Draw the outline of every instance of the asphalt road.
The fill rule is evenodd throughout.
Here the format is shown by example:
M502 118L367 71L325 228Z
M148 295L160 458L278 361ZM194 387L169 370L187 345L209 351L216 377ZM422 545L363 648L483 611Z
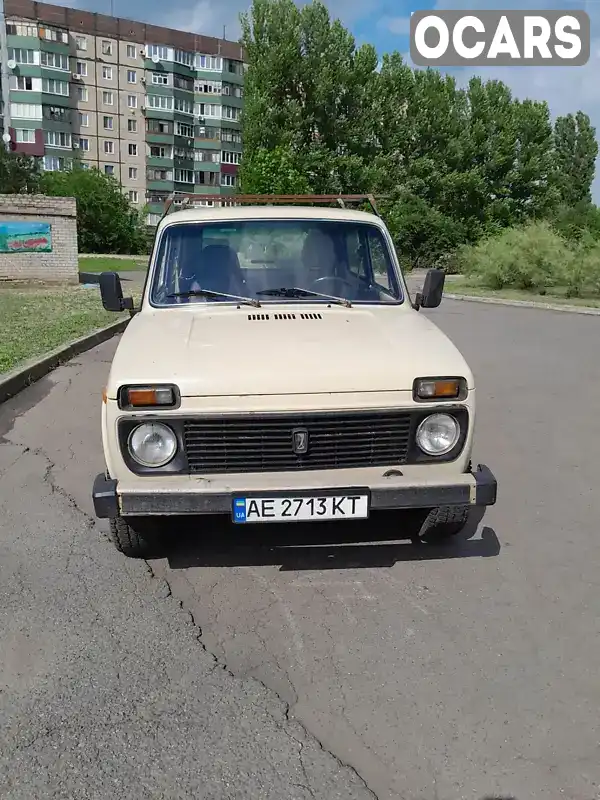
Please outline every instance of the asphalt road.
M368 798L384 800L477 800L488 795L513 795L519 800L600 799L600 602L598 570L597 409L600 395L599 322L596 317L447 301L430 315L458 344L476 372L479 402L475 457L491 466L499 481L498 503L467 536L444 548L417 547L403 540L402 521L387 517L351 528L277 529L257 539L219 522L172 530L178 541L168 559L143 564L120 557L93 523L89 494L93 475L102 468L99 429L100 392L116 342L107 343L59 370L0 409L0 731L0 796L5 800L40 798Z

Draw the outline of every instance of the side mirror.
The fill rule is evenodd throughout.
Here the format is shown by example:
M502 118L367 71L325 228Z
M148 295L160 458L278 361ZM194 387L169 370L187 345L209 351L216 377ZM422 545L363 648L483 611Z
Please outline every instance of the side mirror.
M427 308L434 308L439 306L442 299L445 280L445 274L443 270L435 269L430 269L427 273L425 279L422 292L417 293L414 305L417 311L420 307Z
M117 272L102 272L99 277L99 283L101 296L103 305L106 310L116 312L120 312L124 310L133 310L133 297L124 298L120 278Z

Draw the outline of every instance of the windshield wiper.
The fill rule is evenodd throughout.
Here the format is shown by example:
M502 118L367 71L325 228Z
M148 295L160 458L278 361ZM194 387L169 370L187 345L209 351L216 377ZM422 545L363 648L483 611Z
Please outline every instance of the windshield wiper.
M238 301L242 303L249 304L255 307L261 307L260 303L257 299L246 297L229 294L222 292L201 288L201 289L185 291L167 295L167 299L172 299L180 297L188 297L197 296L226 298Z
M307 289L297 287L285 288L277 289L267 289L255 292L255 294L276 297L298 298L307 297L318 297L330 300L335 303L343 305L347 307L352 307L351 303L348 299L321 293Z

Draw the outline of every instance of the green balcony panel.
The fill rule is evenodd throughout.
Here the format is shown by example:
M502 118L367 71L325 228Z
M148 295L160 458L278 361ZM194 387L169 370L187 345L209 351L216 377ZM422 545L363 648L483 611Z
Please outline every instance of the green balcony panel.
M173 181L148 180L146 185L147 191L173 191Z
M71 107L70 99L68 96L53 94L54 93L42 92L42 103L45 105L50 105L64 107Z
M174 141L174 134L162 134L156 133L146 132L146 142L153 144L162 144L173 145Z
M173 111L169 111L164 109L154 109L147 106L145 113L146 117L150 119L164 119L169 121L173 120Z
M10 90L10 102L13 103L34 104L38 105L42 103L42 92L36 92L28 91Z
M165 158L154 156L147 156L146 161L146 166L150 168L163 169L172 169L174 163L172 158Z
M173 87L159 84L147 84L146 95L152 95L173 96Z
M13 74L18 76L29 77L40 77L42 73L42 69L40 65L18 64L15 69Z
M194 143L195 150L196 149L217 150L221 150L221 141L218 139L213 139L195 138Z
M27 119L11 118L11 127L18 129L18 128L32 130L41 129L45 127L46 120L37 120Z
M70 52L70 48L69 44L62 43L50 41L45 39L40 39L40 49L48 52L61 53L68 56Z
M40 50L40 39L36 36L20 36L11 34L7 36L7 44L8 48L19 48L27 50Z

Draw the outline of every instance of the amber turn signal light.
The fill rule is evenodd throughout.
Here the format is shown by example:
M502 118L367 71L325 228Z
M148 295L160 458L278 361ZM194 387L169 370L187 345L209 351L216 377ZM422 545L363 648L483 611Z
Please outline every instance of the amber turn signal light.
M176 403L176 394L172 386L140 386L138 387L123 387L119 394L120 404L121 408L140 408L163 407L173 407Z
M440 379L430 378L424 378L415 380L413 394L415 399L423 400L446 399L462 399L466 394L466 382L461 378L444 378Z

